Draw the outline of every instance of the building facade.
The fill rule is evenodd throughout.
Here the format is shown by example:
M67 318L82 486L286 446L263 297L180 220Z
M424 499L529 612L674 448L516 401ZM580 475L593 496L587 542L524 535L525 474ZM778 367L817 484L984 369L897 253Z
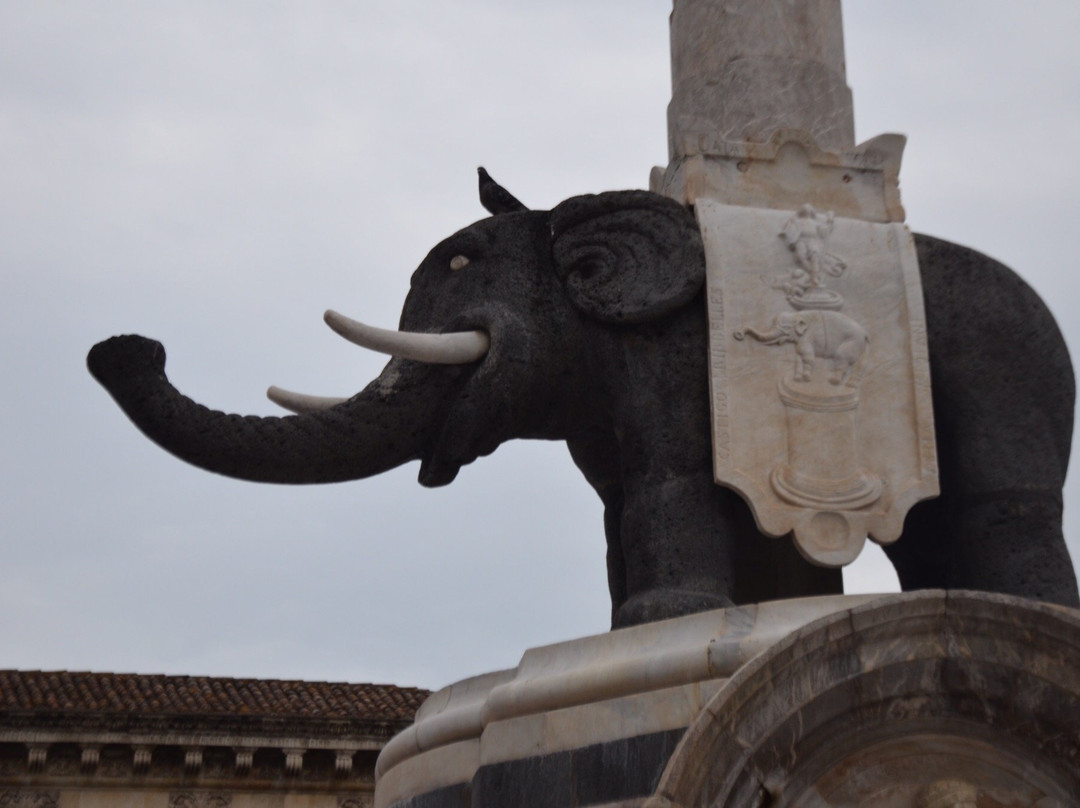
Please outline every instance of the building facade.
M373 804L375 758L389 739L408 726L428 691L385 685L71 672L0 671L0 808L367 808Z

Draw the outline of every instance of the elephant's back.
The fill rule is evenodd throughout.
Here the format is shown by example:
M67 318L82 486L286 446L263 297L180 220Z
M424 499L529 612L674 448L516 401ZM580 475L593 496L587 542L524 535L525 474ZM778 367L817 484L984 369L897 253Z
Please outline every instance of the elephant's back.
M995 463L1007 465L1014 448L1028 440L1043 444L1044 463L1056 457L1059 463L1046 463L1063 480L1071 442L1075 389L1073 371L1066 345L1052 314L1032 288L1007 266L975 250L928 236L916 235L926 314L936 418L945 422L938 425L939 439L948 440L955 431L968 435L980 430L980 443L986 450L974 460L979 468Z

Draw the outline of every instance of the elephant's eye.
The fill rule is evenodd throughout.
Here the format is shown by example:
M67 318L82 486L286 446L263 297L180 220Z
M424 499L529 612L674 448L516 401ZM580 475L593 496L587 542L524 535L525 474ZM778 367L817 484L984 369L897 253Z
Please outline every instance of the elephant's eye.
M451 270L457 271L466 267L469 263L469 259L467 256L458 254L452 258L449 265Z

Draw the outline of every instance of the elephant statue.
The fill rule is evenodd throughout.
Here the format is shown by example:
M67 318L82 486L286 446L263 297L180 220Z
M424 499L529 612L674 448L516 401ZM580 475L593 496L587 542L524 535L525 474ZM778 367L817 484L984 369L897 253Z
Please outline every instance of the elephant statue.
M836 311L822 310L783 312L774 317L772 330L762 333L748 327L734 332L734 339L741 340L748 336L767 345L794 343L796 352L795 381L808 383L812 377L814 363L817 358L830 359L833 367L829 382L834 385L858 386L860 364L869 343L869 337L863 327L846 315Z
M703 244L691 210L644 190L572 197L546 212L508 204L436 245L414 273L396 332L378 330L328 311L326 322L349 339L393 355L377 379L347 401L309 397L271 389L270 396L299 414L278 417L240 416L207 409L181 394L166 380L164 346L143 336L117 336L92 347L88 369L148 437L185 461L234 478L279 483L317 483L363 478L418 459L420 484L438 487L452 482L461 467L514 438L565 440L575 464L603 501L613 628L741 603L843 591L840 571L811 566L788 541L763 537L741 497L713 482ZM982 589L1078 606L1077 585L1061 531L1062 497L1072 426L1074 383L1069 357L1053 318L1033 291L1006 267L972 250L928 237L917 237L926 307L942 494L909 513L902 538L887 549L904 589L935 587ZM812 342L814 357L840 353L840 348ZM861 351L858 338L844 361Z

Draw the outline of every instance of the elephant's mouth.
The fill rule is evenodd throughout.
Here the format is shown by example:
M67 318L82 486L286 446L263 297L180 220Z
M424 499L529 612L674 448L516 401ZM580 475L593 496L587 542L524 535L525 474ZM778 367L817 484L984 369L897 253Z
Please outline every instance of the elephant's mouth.
M350 342L376 352L387 354L396 359L413 361L422 365L467 365L481 361L488 353L490 342L488 329L478 326L430 332L392 330L371 326L331 310L324 312L324 320L330 328ZM272 386L267 391L268 397L280 406L299 414L327 410L346 402L348 398L307 395ZM398 382L399 376L395 375L390 383Z
M532 373L532 343L523 322L508 311L492 308L467 311L452 320L447 330L456 333L478 332L487 335L488 348L483 357L453 370L461 375L434 414L436 425L433 438L422 452L419 482L426 487L436 487L452 483L463 466L494 452L501 443L522 435L524 401L527 397L528 380Z

